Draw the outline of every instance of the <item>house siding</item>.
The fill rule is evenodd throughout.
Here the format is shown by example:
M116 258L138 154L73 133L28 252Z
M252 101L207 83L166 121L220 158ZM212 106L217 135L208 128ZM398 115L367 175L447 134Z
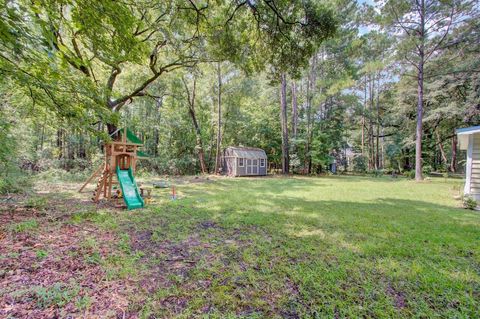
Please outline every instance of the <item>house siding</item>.
M471 154L471 165L470 186L470 194L480 194L480 134L477 133L472 135L473 141L472 140L473 146Z

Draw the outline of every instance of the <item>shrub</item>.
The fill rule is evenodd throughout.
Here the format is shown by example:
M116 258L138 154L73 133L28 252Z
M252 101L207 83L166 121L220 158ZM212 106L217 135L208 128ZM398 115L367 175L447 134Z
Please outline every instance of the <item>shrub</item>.
M20 188L10 179L0 178L0 194L16 193L20 192Z
M466 209L474 210L477 206L477 202L472 196L466 195L463 198L463 207Z
M26 188L31 185L30 184L28 178L28 176L20 175L11 175L7 177L0 177L0 194L19 193L23 192L25 188Z
M368 173L374 177L382 177L384 175L384 171L381 169L376 169L372 170Z
M428 165L424 165L422 168L422 171L423 175L429 175L431 174L433 170L432 166Z
M405 176L410 179L414 179L415 177L415 170L409 170L411 171L406 171L404 172L404 176Z
M396 170L390 167L389 168L385 168L383 169L383 173L386 175L391 175L397 172L394 171Z
M355 172L361 173L365 173L367 170L367 160L366 156L360 155L353 158L353 168Z

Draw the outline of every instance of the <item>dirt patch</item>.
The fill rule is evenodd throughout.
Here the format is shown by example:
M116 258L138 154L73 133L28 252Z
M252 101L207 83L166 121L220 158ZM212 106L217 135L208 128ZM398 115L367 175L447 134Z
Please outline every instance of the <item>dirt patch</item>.
M11 223L15 223L23 221L27 219L36 218L41 217L45 215L45 213L36 209L27 208L20 206L13 205L7 207L4 209L0 209L0 225L5 226Z
M172 278L176 276L184 278L188 275L188 271L194 267L201 257L208 253L208 249L210 245L200 242L198 236L193 235L182 241L174 243L167 240L158 240L152 239L152 232L148 231L142 231L131 235L132 241L132 249L143 253L142 261L150 264L152 273L146 278L141 286L145 288L146 292L152 293L161 288L168 288L175 284Z
M395 289L392 285L388 285L387 290L388 295L389 295L393 298L395 307L396 309L400 310L406 307L407 306L406 297L404 293Z
M212 221L203 221L198 224L198 227L204 230L206 229L215 228L220 228L218 224L216 222Z
M79 317L84 316L90 318L113 318L117 316L123 317L128 305L127 295L132 289L128 281L106 281L104 271L97 261L88 259L93 253L92 249L81 245L88 238L92 238L98 245L96 249L99 257L106 256L110 253L110 244L116 240L113 234L103 231L98 231L91 225L87 229L70 225L63 225L53 229L40 230L30 233L8 234L0 239L0 317L39 318Z
M136 231L134 227L128 227L132 250L142 253L141 263L147 265L147 272L139 284L144 295L155 296L152 300L152 307L171 317L182 313L189 304L191 295L184 292L201 291L208 291L212 289L212 285L228 287L234 290L237 286L247 300L251 292L244 291L245 279L240 277L233 277L225 276L222 282L217 282L222 276L214 273L230 272L238 265L244 272L251 266L243 260L242 255L244 248L251 246L251 241L244 239L246 233L253 229L226 229L213 220L205 220L192 225L192 230L187 238L176 240L165 240L162 228L151 228L147 230ZM239 307L237 315L247 316L255 313L255 309L245 304ZM205 304L197 311L206 314L219 306L205 301ZM217 270L210 275L197 277L199 273L208 275L212 268ZM167 224L162 226L168 228Z
M78 197L72 197L71 194L62 192L54 193L47 191L33 195L23 194L17 194L0 197L0 225L6 225L10 223L20 222L26 219L45 217L49 221L54 221L68 219L74 213L103 209L116 210L124 208L122 207L117 207L114 202L106 200L100 200L97 204L88 198L88 194L82 194Z
M5 226L10 223L17 222L34 217L39 217L45 214L40 210L32 207L27 207L24 204L29 197L23 194L12 194L14 195L4 196L0 197L0 226Z
M287 277L285 280L285 284L286 294L288 296L289 300L281 309L277 309L277 312L280 313L282 318L296 319L300 317L295 305L303 303L300 297L299 287L294 281ZM276 307L276 299L272 306L272 307Z

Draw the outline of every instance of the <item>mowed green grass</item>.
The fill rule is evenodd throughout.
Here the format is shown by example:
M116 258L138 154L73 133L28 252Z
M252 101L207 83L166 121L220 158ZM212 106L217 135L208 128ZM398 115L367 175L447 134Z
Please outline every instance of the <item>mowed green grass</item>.
M123 213L115 219L120 224L119 231L129 230L133 249L142 251L143 274L157 282L143 291L148 297L137 296L134 306L143 316L171 317L250 318L279 317L289 318L362 317L390 318L395 317L414 317L475 318L480 316L480 213L459 208L460 204L455 198L462 182L440 179L419 183L402 179L350 177L332 177L310 178L238 178L176 185L180 198L174 202L168 199L169 190L156 190L157 203L146 209Z

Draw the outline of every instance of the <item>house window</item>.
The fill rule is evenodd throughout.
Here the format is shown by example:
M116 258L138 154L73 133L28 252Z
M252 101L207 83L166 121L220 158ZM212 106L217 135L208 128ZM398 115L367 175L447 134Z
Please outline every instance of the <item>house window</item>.
M238 166L240 167L244 167L244 158L240 158L238 159L239 161Z
M265 167L265 159L261 158L263 159L260 159L260 167Z

